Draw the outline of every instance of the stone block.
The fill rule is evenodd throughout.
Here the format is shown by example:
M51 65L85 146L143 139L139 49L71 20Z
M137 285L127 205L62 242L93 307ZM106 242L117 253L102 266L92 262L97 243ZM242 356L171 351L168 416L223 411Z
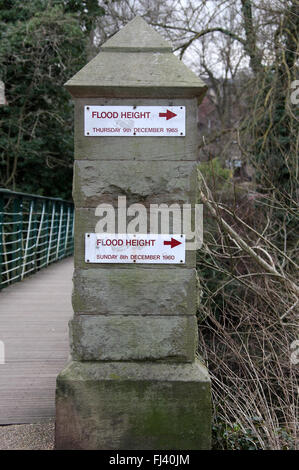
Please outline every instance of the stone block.
M73 360L84 361L129 361L137 360L152 361L189 362L194 360L198 340L197 321L195 316L158 316L154 315L144 316L130 315L128 311L128 315L112 315L108 316L96 315L75 315L70 322L70 334L71 352Z
M196 161L198 157L199 134L197 128L197 120L198 106L197 99L183 99L159 100L124 99L87 98L83 99L75 99L75 160L100 160L115 161L124 160L144 160L148 161L155 160L163 161L184 160ZM186 135L184 138L178 137L109 137L88 137L84 135L84 106L88 105L99 106L159 106L186 106Z
M108 266L112 269L121 269L125 268L134 269L152 269L153 265L149 264L137 265L117 264L106 265L99 263L95 263L90 265L85 262L85 233L95 233L97 223L100 219L100 217L95 215L95 208L77 208L75 211L75 234L76 234L74 242L74 263L77 268L83 268L91 267L94 269L106 269ZM166 265L168 269L178 268L182 269L196 266L196 250L186 250L186 259L184 264L177 265L167 264L169 265L157 264L154 265L156 269L165 268ZM170 223L170 231L168 233L172 233L172 226ZM152 233L149 229L147 233ZM161 231L160 233L166 233L165 231ZM129 229L128 233L130 233Z
M113 269L107 267L101 270L93 269L84 270L76 269L74 274L73 307L75 313L105 315L123 315L127 314L136 315L195 315L198 305L198 298L199 294L197 273L195 269L174 269L162 268L158 270L154 269Z
M197 166L196 162L136 161L88 161L82 160L75 162L74 171L74 181L73 196L76 207L97 207L100 203L117 204L119 196L126 196L128 204L139 203L146 205L166 203L165 204L183 203L195 204L198 184L197 177Z
M129 363L71 363L58 375L56 393L56 449L102 450L205 450L211 447L211 402L210 381L207 369L197 360L191 364Z

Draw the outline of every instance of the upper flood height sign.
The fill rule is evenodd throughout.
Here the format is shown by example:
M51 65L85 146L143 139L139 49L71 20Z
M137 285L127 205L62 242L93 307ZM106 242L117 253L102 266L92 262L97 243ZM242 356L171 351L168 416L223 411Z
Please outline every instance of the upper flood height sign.
M91 106L89 105L84 107L84 136L115 136L124 137L128 136L145 137L143 136L170 137L185 136L185 106Z

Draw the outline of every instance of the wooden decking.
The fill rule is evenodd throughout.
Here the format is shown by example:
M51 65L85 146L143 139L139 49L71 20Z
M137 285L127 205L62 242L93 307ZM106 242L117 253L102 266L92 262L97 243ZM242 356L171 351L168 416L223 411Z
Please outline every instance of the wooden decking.
M5 363L0 365L0 424L32 423L39 422L54 417L55 409L55 380L57 375L67 361L68 355L68 321L72 314L71 299L73 264L73 258L68 258L44 269L23 281L4 289L0 294L0 339L5 345Z

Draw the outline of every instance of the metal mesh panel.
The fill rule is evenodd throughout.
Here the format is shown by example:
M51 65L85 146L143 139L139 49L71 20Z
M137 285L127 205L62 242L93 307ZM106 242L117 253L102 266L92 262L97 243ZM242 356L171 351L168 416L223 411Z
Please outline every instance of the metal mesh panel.
M23 194L0 189L0 289L14 282L21 280L26 276L56 261L73 254L74 210L73 204L62 200Z

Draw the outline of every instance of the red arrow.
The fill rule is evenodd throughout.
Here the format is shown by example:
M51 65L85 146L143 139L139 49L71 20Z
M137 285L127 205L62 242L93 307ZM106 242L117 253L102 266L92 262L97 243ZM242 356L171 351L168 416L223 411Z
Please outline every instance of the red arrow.
M181 244L181 242L176 240L177 239L171 238L171 241L164 241L164 245L170 245L171 247L172 248L173 248Z
M166 117L166 120L168 120L178 115L176 114L171 111L167 109L166 113L159 113L159 117Z

